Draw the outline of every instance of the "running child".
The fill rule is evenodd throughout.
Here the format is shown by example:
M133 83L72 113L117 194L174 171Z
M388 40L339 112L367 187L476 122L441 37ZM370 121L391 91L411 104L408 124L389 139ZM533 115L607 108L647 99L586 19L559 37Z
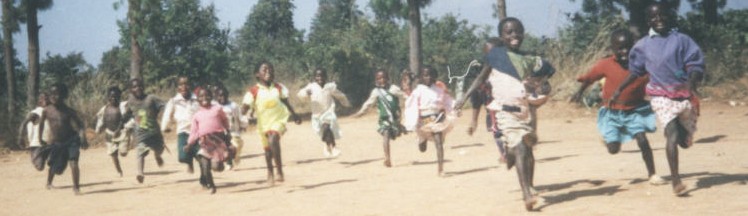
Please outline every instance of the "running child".
M212 175L212 170L219 171L223 171L224 167L223 162L232 156L234 152L229 140L230 134L228 117L223 111L223 107L213 103L213 97L211 91L207 89L200 89L198 92L198 98L200 105L200 110L194 114L191 124L191 128L187 144L184 148L184 152L190 152L194 145L199 143L199 147L198 156L201 169L200 183L206 188L210 189L212 194L216 192L216 187Z
M377 70L375 73L375 87L371 92L369 97L363 104L361 108L354 116L357 117L361 117L366 111L370 107L376 103L379 115L378 122L379 127L378 131L383 137L383 145L385 156L384 165L391 168L390 146L389 144L390 140L394 140L405 132L404 127L401 123L400 99L404 97L404 93L400 88L395 85L390 84L388 73L383 70Z
M499 34L503 45L492 48L486 56L483 69L466 93L467 97L472 94L487 80L492 87L491 94L492 100L487 107L493 114L498 128L502 131L502 135L507 151L506 156L508 169L516 164L526 210L531 211L537 200L533 187L534 159L532 148L537 142L537 137L531 122L533 117L531 104L540 105L548 98L542 96L548 92L547 78L553 73L553 69L549 64L538 57L520 54L519 49L524 38L524 27L518 19L512 17L501 20L499 24ZM464 105L465 99L460 99L455 106L458 110Z
M310 83L298 91L297 96L302 99L311 99L311 124L313 129L322 139L326 144L323 150L323 154L328 157L336 157L340 154L340 150L336 146L335 140L340 138L341 132L337 121L337 117L335 113L335 101L337 101L346 107L350 107L351 105L346 96L339 90L334 82L327 82L327 74L325 70L321 69L317 69L314 73L314 82Z
M675 23L675 12L662 3L655 3L646 8L648 24L650 27L649 34L637 42L633 47L629 55L629 66L630 74L616 90L611 99L611 103L617 103L625 88L639 77L649 73L649 80L645 91L651 98L651 106L661 124L665 126L666 152L672 179L673 192L679 196L684 195L687 187L682 183L678 169L678 146L685 149L690 147L693 143L693 135L696 130L696 124L699 113L699 108L697 87L705 72L704 56L699 47L690 37L677 31L674 27Z
M37 107L28 113L19 130L18 142L18 146L22 148L26 146L31 158L31 162L38 171L42 171L44 169L46 160L49 152L47 146L42 146L42 141L47 142L49 141L49 123L45 129L48 133L43 135L41 141L39 138L40 124L39 120L45 107L49 104L47 94L46 92L40 92L38 98ZM25 145L26 141L29 145Z
M477 122L481 107L485 107L486 113L485 122L487 131L492 133L495 143L498 148L500 154L499 161L501 163L506 163L506 152L502 138L501 140L502 135L501 131L496 125L494 117L494 112L488 109L487 107L492 100L491 95L491 88L490 83L484 82L479 87L469 98L470 98L472 109L471 122L467 132L471 137L477 128ZM493 47L501 45L500 39L496 37L488 39L484 46L483 51L484 55L488 53Z
M229 92L224 85L219 85L216 92L216 102L221 106L223 111L228 118L229 126L230 142L236 150L234 155L234 157L228 159L227 164L229 169L232 169L239 165L241 158L241 152L244 142L241 137L241 133L246 130L248 124L247 119L242 117L244 116L241 113L241 108L235 103L229 99Z
M157 121L157 117L159 112L163 106L162 100L153 95L145 94L143 81L139 78L135 78L130 81L130 96L125 107L125 122L134 119L134 136L133 141L136 145L137 150L138 172L136 178L139 183L143 183L144 179L144 174L145 158L152 150L157 164L159 167L163 166L163 160L161 156L165 148L164 141Z
M284 182L282 167L280 139L286 130L286 124L290 116L296 124L300 124L301 120L296 114L288 101L289 91L284 85L274 82L274 72L273 65L267 61L263 61L258 67L255 73L258 83L254 86L250 88L244 96L242 110L244 114L251 109L250 118L256 116L257 130L260 136L265 153L268 175L268 183L272 185L277 181ZM273 171L273 160L277 168L278 178L275 178Z
M38 139L41 140L43 146L49 144L49 156L48 161L49 169L47 181L47 189L53 189L52 182L55 174L59 175L63 173L67 165L70 164L73 183L73 190L76 195L80 195L80 172L78 164L80 153L79 149L88 149L88 144L85 135L85 124L79 117L78 113L70 107L64 102L68 95L68 88L63 84L59 83L51 86L49 90L49 105L45 107L40 118ZM44 133L48 123L48 134ZM48 136L47 139L49 143L45 142L44 136Z
M97 122L95 128L96 133L100 133L105 132L104 140L107 147L107 152L111 157L117 172L122 178L123 174L119 160L119 156L125 157L128 153L129 135L124 127L125 124L123 116L125 111L120 107L122 91L117 86L113 86L107 89L107 104L100 109L97 113Z
M453 103L452 97L448 95L444 88L436 85L436 80L438 76L438 72L431 66L424 66L420 74L420 82L406 100L404 125L407 131L416 131L418 138L418 144L420 152L425 152L427 147L427 141L432 140L435 144L437 152L438 168L438 174L441 175L443 170L443 162L444 158L443 151L444 137L453 127L452 123L453 117L452 113Z
M620 99L612 103L607 103L615 90L629 74L628 68L629 58L629 51L634 43L632 33L626 30L618 30L611 33L610 43L614 55L598 61L589 72L578 77L577 81L583 84L572 98L572 102L580 102L586 88L604 78L606 79L602 92L603 106L598 111L598 129L603 138L609 153L616 154L620 151L621 144L629 141L635 138L645 163L650 184L665 184L664 180L655 174L655 170L652 152L646 133L651 133L656 130L655 117L649 102L644 99L645 94L644 90L648 80L648 75L640 76L630 85L623 90Z
M194 173L193 157L195 160L196 158L197 149L192 149L192 151L186 152L183 151L185 145L187 145L187 140L190 135L192 117L199 108L199 102L191 90L191 86L189 78L185 76L180 76L178 79L177 94L166 103L166 105L160 126L163 133L167 133L171 132L171 128L168 127L173 119L176 124L177 142L178 160L179 162L187 165L187 173Z

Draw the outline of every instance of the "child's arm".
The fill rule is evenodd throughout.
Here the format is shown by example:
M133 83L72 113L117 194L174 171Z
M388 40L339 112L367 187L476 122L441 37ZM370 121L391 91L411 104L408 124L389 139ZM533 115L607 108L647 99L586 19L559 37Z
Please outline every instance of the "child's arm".
M298 126L299 123L300 125L302 121L301 120L295 112L293 108L288 101L288 99L286 98L282 98L281 101L287 108L291 114L291 116L293 120Z
M42 145L47 145L46 141L43 138L42 134L44 134L44 130L46 121L46 107L42 112L41 116L39 118L39 124L38 139Z
M454 109L458 112L461 110L464 105L466 99L480 87L480 85L484 83L488 77L488 76L491 72L491 67L487 64L486 63L481 71L481 72L476 79L475 79L470 87L465 93L463 98L458 99L455 103Z
M304 88L300 89L297 93L297 97L298 97L302 99L307 99L312 94L311 89L311 84L307 84Z
M338 101L345 107L351 107L351 105L348 99L344 93L339 90L340 89L335 88L332 92L332 95L334 99Z
M354 117L360 117L365 113L367 109L375 103L377 99L376 90L377 89L373 89L370 94L368 98L363 104L360 109L355 115L354 113Z
M613 94L610 99L610 100L606 106L609 107L614 103L620 95L623 89L624 89L635 80L639 77L636 74L632 73L630 73L626 78L620 85Z
M21 124L18 131L19 131L18 138L17 147L22 148L26 145L23 144L27 142L26 138L28 133L27 128L27 124L38 120L39 116L32 112L33 113L29 113L25 119Z
M168 127L170 123L173 118L174 112L175 107L173 98L172 100L171 98L166 104L160 125L161 127L162 132L167 133L168 133L172 130Z
M193 117L191 121L190 132L188 138L187 143L183 148L184 152L189 152L192 146L196 144L199 137L198 138L199 126L199 122Z
M80 138L81 144L81 149L87 150L89 146L87 141L86 132L85 134L86 129L85 124L79 117L79 116L76 111L72 110L71 111L71 116L74 124L74 129L77 129L79 138Z
M97 121L96 120L95 131L97 133L102 133L104 128L104 116L107 105L103 106L96 115Z

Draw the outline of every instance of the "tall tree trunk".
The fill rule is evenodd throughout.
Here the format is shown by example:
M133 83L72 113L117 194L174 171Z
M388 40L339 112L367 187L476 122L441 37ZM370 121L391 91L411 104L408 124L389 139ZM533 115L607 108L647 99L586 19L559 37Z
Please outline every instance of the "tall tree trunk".
M421 69L421 29L420 10L418 2L420 0L408 0L409 14L409 23L410 27L409 34L409 43L410 47L409 52L409 59L410 69L413 74L417 77L420 73ZM415 79L416 83L418 82L418 79Z
M40 56L39 51L39 32L40 26L38 25L36 1L28 1L26 10L27 16L28 52L28 71L29 69L27 80L27 106L33 108L35 105L39 90L40 76L40 65L39 60Z
M142 31L142 27L140 24L140 0L128 0L128 23L130 30L131 53L130 70L130 79L141 78L142 62L142 50L140 46L138 38L139 38Z
M704 21L708 24L717 24L718 22L718 17L717 8L718 10L717 0L703 0L702 5L702 7L704 15Z
M506 1L504 0L497 0L497 12L498 18L500 21L505 19L506 17L507 19L506 6Z
M6 76L7 88L7 110L10 118L14 116L15 90L15 74L13 62L14 53L13 52L13 43L11 26L13 26L12 22L12 14L11 10L12 4L12 0L2 0L2 18L4 39L3 43L4 49L4 60ZM12 119L6 122L11 125L11 129L13 127L13 123Z

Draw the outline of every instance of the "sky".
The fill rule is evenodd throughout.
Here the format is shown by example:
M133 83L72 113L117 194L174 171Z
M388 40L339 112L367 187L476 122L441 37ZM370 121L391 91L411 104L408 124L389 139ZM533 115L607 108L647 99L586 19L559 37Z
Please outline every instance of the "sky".
M113 4L120 0L57 0L51 9L38 13L39 24L43 26L40 30L40 44L42 61L46 58L47 52L51 55L66 55L73 52L82 52L86 61L94 66L98 65L104 52L119 44L120 36L116 21L125 19L127 6L114 10ZM554 37L558 28L568 24L565 13L574 12L581 8L581 1L557 0L507 0L507 13L522 20L528 33L538 36ZM481 26L489 25L495 29L499 19L493 17L493 6L496 0L434 0L432 4L422 10L422 15L430 17L439 17L450 13L461 19L466 19L469 23ZM201 0L203 5L214 4L222 27L228 27L234 31L242 26L257 0ZM295 0L294 23L297 29L303 29L309 32L311 22L316 12L318 4L316 0ZM18 53L18 58L26 65L27 59L27 37L24 24L21 31L14 35L14 45ZM748 1L730 0L726 8L748 8ZM358 0L357 4L359 9L364 11L367 16L373 16L367 2ZM681 7L682 11L691 9L685 2Z

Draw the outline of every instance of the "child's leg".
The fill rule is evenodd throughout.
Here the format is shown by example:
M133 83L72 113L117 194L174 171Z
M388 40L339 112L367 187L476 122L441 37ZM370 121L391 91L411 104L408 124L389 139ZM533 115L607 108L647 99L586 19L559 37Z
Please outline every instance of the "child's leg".
M383 145L385 157L384 164L387 167L391 167L390 152L390 147L389 143L390 139L390 130L388 129L389 130L385 130L383 134Z
M111 156L114 165L116 169L121 178L123 175L123 174L118 157L119 157L117 153L118 152L115 152L109 155Z
M678 168L678 146L680 134L679 135L680 129L677 127L680 127L678 121L674 119L667 124L665 129L666 143L666 152L670 170L671 174L673 191L678 195L685 191L685 187L682 183L679 175Z
M193 159L198 160L193 153L193 151L199 148L194 147L192 148L188 151L184 151L183 147L187 145L187 140L189 136L189 134L185 133L179 133L177 139L178 137L177 144L178 158L179 162L183 163L187 165L187 172L189 173L193 173L194 171Z
M244 143L240 136L233 136L232 139L232 144L236 146L236 150L235 155L233 160L234 164L232 165L236 166L239 165L241 158L241 154Z
M71 171L73 183L73 190L76 195L80 194L80 187L79 183L80 177L80 172L77 160L73 160L69 161L69 166L71 167Z
M205 181L205 186L206 184L207 188L211 189L211 193L213 194L216 192L216 188L214 183L213 180L211 169L211 163L209 159L205 157L201 156L199 156L198 155L201 172L201 178L206 180Z
M493 132L493 135L495 143L498 148L500 155L500 162L505 163L506 163L506 152L503 140L502 141L502 136L501 132Z
M276 180L279 182L283 182L284 180L284 175L282 170L282 166L281 149L279 140L281 136L277 133L272 133L267 136L270 142L270 143L272 155L273 158L276 166L278 177Z
M529 153L531 150L528 146L523 143L520 143L515 146L510 148L510 154L516 157L517 172L525 204L526 210L532 210L533 206L536 202L535 198L530 189L532 186L532 176L534 161L531 154Z
M47 179L47 183L46 188L49 190L54 188L52 184L52 182L54 178L54 170L51 165L49 168Z
M139 183L143 183L144 179L144 170L145 158L148 154L146 151L145 153L139 154L137 158L137 163L138 171L137 169L138 174L137 174L136 178Z
M442 175L443 169L444 158L443 139L443 133L439 132L437 133L433 133L434 140L437 153L438 169L438 175Z
M639 148L642 154L642 157L645 163L648 174L648 177L650 177L656 173L655 170L653 159L653 155L652 150L644 132L639 133L635 134L635 138L637 142Z
M620 151L621 143L619 142L612 142L610 143L606 143L606 146L608 150L609 154L616 154Z
M261 134L261 141L263 145L265 159L266 163L267 171L267 180L270 185L274 185L274 181L273 162L272 163L273 158L273 154L271 146L268 140L269 136L267 133L265 134Z

